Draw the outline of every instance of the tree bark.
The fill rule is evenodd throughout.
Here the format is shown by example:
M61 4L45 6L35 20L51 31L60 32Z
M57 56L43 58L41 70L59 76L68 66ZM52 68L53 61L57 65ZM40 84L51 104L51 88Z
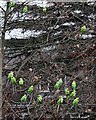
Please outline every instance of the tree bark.
M1 120L2 116L2 106L1 108L2 104L2 43L1 34L0 37L0 120ZM0 30L0 32L1 32L1 31Z

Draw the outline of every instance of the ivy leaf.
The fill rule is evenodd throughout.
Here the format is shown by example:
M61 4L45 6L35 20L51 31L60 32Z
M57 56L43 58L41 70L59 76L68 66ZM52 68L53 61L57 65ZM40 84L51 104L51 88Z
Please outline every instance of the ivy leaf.
M34 89L33 85L31 85L28 89L28 93L32 94L30 93L32 93Z
M43 99L41 95L38 95L37 100L38 103L41 103Z
M20 85L22 86L24 84L24 80L21 78L20 77L19 84Z
M21 99L21 102L26 102L27 100L27 95L25 94L21 97L20 101Z

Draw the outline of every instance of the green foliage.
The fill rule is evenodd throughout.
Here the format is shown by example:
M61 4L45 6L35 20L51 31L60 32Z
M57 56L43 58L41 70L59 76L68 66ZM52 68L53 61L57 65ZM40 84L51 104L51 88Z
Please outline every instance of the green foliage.
M11 83L14 84L18 83L17 82L15 77L12 77L11 79Z
M41 95L38 95L37 98L37 102L40 103L41 103L43 99Z
M59 96L59 98L57 102L58 105L61 105L63 102L63 97L61 96Z
M19 84L20 85L22 86L24 84L24 80L21 78L20 77Z
M54 86L55 89L60 89L61 85L62 87L63 82L64 81L60 78L56 83Z
M12 84L16 84L17 82L16 83L16 78L15 78L12 70L8 75L8 79Z
M68 96L70 92L68 87L67 89L66 87L65 92L66 96Z
M43 12L46 13L47 9L46 7L43 7Z
M79 99L78 97L74 99L72 104L73 106L73 107L77 105L78 105Z
M72 98L76 96L76 90L73 90L70 95L71 99Z
M71 85L72 89L71 87L72 91L71 93L68 87L67 89L66 87L65 92L66 97L65 102L68 103L68 107L70 102L70 106L75 107L77 105L78 105L79 100L78 96L76 99L76 89L77 85L75 81L73 81ZM20 100L21 102L22 103L27 101L27 95L28 94L28 96L31 96L29 94L31 94L33 92L34 88L34 86L32 85L27 89L28 90L24 92L27 92L27 94L25 94L22 96ZM16 83L16 78L14 76L13 72L10 72L8 75L8 79L12 84L16 84L17 82ZM63 80L61 78L55 83L54 87L56 90L57 91L61 91L59 90L63 83ZM61 103L62 105L64 101L63 96L60 95L57 101L57 105L58 105L57 109L57 113L58 113ZM38 95L37 98L36 102L37 100L37 103L42 103L43 99L42 95ZM24 84L24 80L21 78L20 77L19 83L20 87ZM56 99L55 101L54 105L56 103ZM59 94L61 93L56 93ZM75 96L75 100L74 98ZM53 100L52 102L54 102Z
M11 81L11 79L14 75L12 70L8 75L8 80Z
M28 11L28 6L24 6L23 10L22 11L23 13L27 13Z
M26 102L27 100L27 95L25 93L21 98L21 102Z
M82 34L86 32L87 29L85 25L84 24L81 28L80 32L82 33Z
M74 99L72 98L76 97L76 88L77 86L75 81L73 81L71 85L72 87L72 92L70 94L69 88L67 88L65 89L66 101L70 102L68 101L70 101L71 104L72 102L72 107L76 106L77 104L78 106L79 98L78 97Z
M32 93L34 89L33 85L31 85L28 89L28 93L31 94Z
M77 85L76 84L75 80L74 82L73 80L72 85L73 90L75 90Z
M10 1L12 2L9 2L9 8L11 8L15 6L15 2L14 1Z

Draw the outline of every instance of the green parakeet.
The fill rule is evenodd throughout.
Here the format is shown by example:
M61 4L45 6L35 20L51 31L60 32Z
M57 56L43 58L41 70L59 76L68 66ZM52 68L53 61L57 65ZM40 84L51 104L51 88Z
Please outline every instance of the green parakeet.
M74 82L73 80L72 85L73 90L75 90L77 85L76 84L75 80Z
M31 85L28 89L28 93L32 94L30 93L32 93L34 89L33 85Z
M61 96L59 96L59 98L57 102L58 106L59 105L63 103L63 97Z
M79 101L79 98L78 97L72 101L74 102L72 103L73 107L77 105Z
M38 103L41 103L43 99L41 95L38 95L37 100Z
M25 94L21 97L20 101L21 99L21 102L26 102L27 98L27 95Z
M81 30L80 30L82 34L86 32L86 28L87 29L85 25L84 24L81 28Z
M24 84L24 80L21 78L20 77L19 84L20 85L22 86Z

